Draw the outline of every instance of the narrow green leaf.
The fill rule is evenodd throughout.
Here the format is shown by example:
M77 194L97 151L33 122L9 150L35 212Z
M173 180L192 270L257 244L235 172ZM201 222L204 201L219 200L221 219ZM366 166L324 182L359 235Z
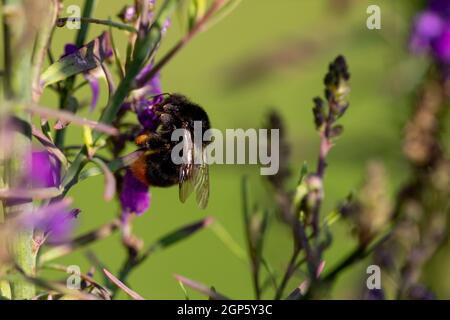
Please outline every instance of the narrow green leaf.
M144 298L134 291L128 287L116 277L106 269L103 269L104 274L118 287L121 289L128 295L135 300L145 300Z
M207 296L212 300L230 300L227 297L211 289L205 285L179 275L174 275L175 279L180 282L189 287Z
M211 229L215 234L232 253L241 260L247 262L247 256L245 251L233 238L230 234L224 227L222 227L224 226L217 221L211 225Z
M190 300L188 293L184 285L181 281L178 281L180 287L183 292L184 296L185 296L185 300Z
M213 217L208 217L200 221L183 227L162 237L158 241L148 248L146 252L143 255L140 260L144 260L149 255L155 251L159 249L163 249L171 246L181 241L186 239L201 230L211 225L214 221Z

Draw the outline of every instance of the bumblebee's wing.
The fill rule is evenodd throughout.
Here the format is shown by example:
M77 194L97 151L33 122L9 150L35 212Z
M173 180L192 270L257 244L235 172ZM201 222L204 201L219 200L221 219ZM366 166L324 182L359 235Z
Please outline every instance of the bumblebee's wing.
M180 167L179 180L179 199L183 204L194 190L194 170L195 172L194 163L194 149L192 145L192 141L188 130L185 130L183 138L183 142L188 144L184 146L183 152L187 150L187 155L183 154L184 160Z
M201 164L196 164L194 168L194 188L196 192L196 199L197 203L201 209L205 209L208 203L210 190L209 173L209 168L207 163L206 152L195 149L197 152L201 153Z

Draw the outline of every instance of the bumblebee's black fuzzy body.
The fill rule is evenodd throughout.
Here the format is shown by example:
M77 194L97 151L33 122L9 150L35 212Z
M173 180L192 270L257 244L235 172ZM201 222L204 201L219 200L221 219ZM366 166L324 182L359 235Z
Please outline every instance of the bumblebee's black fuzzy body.
M154 110L158 118L159 123L155 132L145 132L136 139L136 144L142 148L148 150L141 158L133 164L131 168L135 176L140 180L148 185L162 187L169 187L179 183L180 169L180 165L174 164L171 158L172 148L180 142L171 140L173 131L177 129L187 129L194 137L194 121L202 121L202 133L210 128L210 122L207 114L202 107L190 101L184 96L177 94L167 95L162 102L154 106Z

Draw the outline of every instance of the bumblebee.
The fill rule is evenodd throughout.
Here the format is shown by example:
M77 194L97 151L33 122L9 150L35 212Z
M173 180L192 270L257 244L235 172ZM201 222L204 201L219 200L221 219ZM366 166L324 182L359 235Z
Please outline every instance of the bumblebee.
M190 141L194 134L194 122L202 122L202 133L210 128L210 122L207 114L202 107L188 100L185 96L178 94L167 94L161 102L153 107L158 120L158 125L155 131L146 131L136 137L135 142L137 146L146 152L131 166L131 170L136 178L149 186L168 187L179 184L179 199L184 203L194 190L198 206L203 209L207 207L209 195L209 171L206 158L205 147L211 142L202 142L202 146L197 146L192 143L188 144L186 159L182 164L175 164L172 160L171 156L173 148L180 142L172 140L172 132L177 129L184 129L183 141ZM196 161L193 159L201 159Z

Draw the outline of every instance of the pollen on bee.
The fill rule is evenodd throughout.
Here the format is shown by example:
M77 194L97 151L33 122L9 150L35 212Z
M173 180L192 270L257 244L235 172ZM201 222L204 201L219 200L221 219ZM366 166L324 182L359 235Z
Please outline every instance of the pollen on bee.
M147 143L148 139L149 139L149 135L147 133L143 133L145 134L142 134L136 137L135 141L136 145L141 146Z

